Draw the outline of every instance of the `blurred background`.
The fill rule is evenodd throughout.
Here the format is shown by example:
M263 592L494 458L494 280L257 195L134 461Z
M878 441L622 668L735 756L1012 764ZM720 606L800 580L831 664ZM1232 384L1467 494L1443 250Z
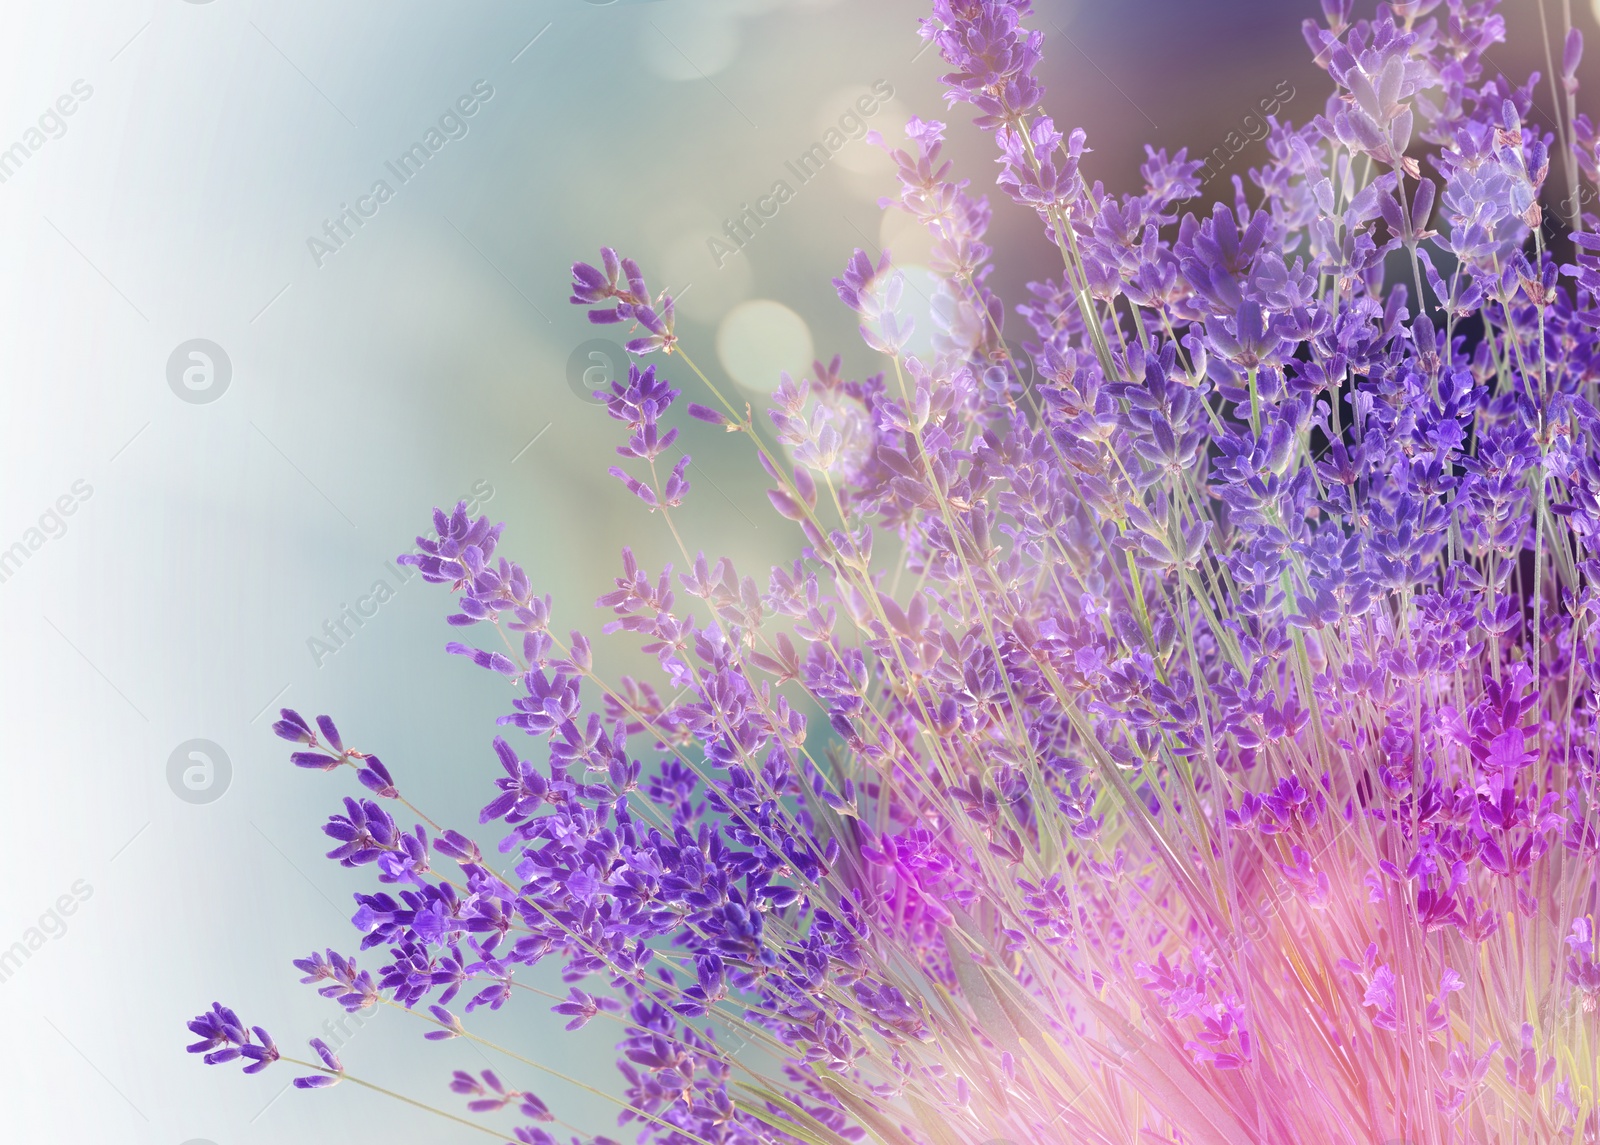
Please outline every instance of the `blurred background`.
M788 168L832 131L872 127L897 143L907 116L944 117L938 58L915 33L922 6L910 0L476 0L471 5L394 0L37 0L0 7L0 333L10 365L0 393L0 806L0 1139L214 1145L300 1141L469 1141L480 1137L355 1087L287 1094L288 1066L251 1079L184 1055L184 1021L219 998L295 1052L317 1034L337 1046L351 1071L453 1110L448 1071L490 1064L464 1043L428 1043L402 1014L352 1021L298 982L290 961L320 947L354 950L350 895L370 879L326 862L321 823L355 787L348 776L296 771L269 729L279 706L335 716L348 744L382 755L412 799L438 821L471 826L498 773L489 743L512 695L496 678L443 653L448 596L389 564L429 523L429 508L465 499L508 526L503 545L555 599L558 629L600 626L593 606L631 543L648 570L679 557L668 533L604 473L617 432L585 393L609 371L612 354L565 296L569 264L610 244L639 259L653 288L683 291L678 334L719 383L758 403L782 371L842 352L847 374L877 369L828 283L855 248L892 249L912 273L927 247L876 200L894 190L891 164L865 141L849 140L804 184ZM1299 32L1316 0L1036 0L1050 111L1090 133L1089 173L1114 191L1135 189L1144 144L1212 152L1272 97L1297 123L1322 110L1328 89ZM763 475L737 439L692 422L684 434L694 490L680 520L689 543L758 576L797 545L765 503ZM532 997L480 1020L485 1033L600 1092L506 1065L508 1083L537 1091L564 1119L615 1137L613 1027L599 1021L573 1036ZM1060 271L1032 216L995 201L996 287L1013 306L1029 280ZM1515 78L1545 67L1535 0L1506 4L1513 37L1490 62ZM782 179L794 194L741 248L715 259L708 241ZM993 185L993 145L954 110L947 154L981 191ZM641 666L628 640L600 640L596 663L611 678ZM1228 179L1261 159L1254 144L1226 162L1207 190L1232 200ZM693 377L668 361L672 380L702 401ZM1584 0L1573 15L1591 33L1595 16ZM543 969L519 980L560 991Z

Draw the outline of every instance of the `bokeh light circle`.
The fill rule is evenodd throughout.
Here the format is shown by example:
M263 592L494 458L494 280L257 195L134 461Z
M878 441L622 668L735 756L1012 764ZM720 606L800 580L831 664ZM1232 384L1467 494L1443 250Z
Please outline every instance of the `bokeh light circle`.
M721 322L717 334L718 357L727 373L742 386L761 394L769 394L776 386L782 371L798 376L807 373L815 356L811 333L804 319L789 307L771 299L753 299L735 306Z

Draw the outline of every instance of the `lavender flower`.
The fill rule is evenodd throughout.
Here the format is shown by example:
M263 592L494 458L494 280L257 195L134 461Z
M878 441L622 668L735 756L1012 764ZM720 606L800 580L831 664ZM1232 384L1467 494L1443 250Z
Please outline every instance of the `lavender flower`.
M328 818L332 860L376 873L354 904L362 960L331 950L295 961L305 982L349 1011L393 1007L435 1042L460 1041L561 1077L554 1050L533 1062L487 1039L479 1012L528 1005L617 1037L620 1122L660 1145L1041 1140L1293 1143L1595 1141L1596 903L1600 575L1600 220L1580 218L1571 263L1557 261L1543 205L1553 154L1574 181L1600 182L1595 126L1575 111L1581 36L1565 30L1555 131L1536 126L1535 87L1483 75L1507 28L1494 0L1405 0L1362 17L1351 0L1324 0L1305 37L1332 84L1322 115L1269 125L1267 161L1223 203L1200 202L1199 162L1149 151L1140 192L1115 195L1091 180L1089 141L1047 115L1029 0L936 0L920 31L945 56L947 96L993 136L1005 196L1034 213L1061 269L1029 285L1020 344L990 286L989 203L942 157L946 125L914 119L891 155L900 189L882 201L926 228L933 243L932 352L912 355L894 262L854 251L834 285L884 372L847 379L838 359L776 382L766 423L727 402L676 337L670 296L651 296L638 265L610 250L572 269L572 298L596 323L632 323L631 353L667 355L598 394L622 429L614 475L682 545L674 514L691 492L676 423L680 387L704 386L688 417L748 435L800 558L759 579L684 547L681 566L649 569L625 549L598 640L550 631L551 601L500 547L502 528L455 506L402 559L457 597L447 649L515 687L484 752L483 837L434 822L404 798L388 765L289 709L273 727L306 770L353 770L360 789ZM474 1118L517 1114L516 1141L552 1145L557 1113L492 1070L456 1071L448 1085ZM217 1005L191 1022L194 1052L256 1072L283 1056L264 1032ZM302 1089L360 1080L317 1040ZM660 670L654 682L610 673L613 642L634 643ZM557 964L566 994L545 995L526 971Z

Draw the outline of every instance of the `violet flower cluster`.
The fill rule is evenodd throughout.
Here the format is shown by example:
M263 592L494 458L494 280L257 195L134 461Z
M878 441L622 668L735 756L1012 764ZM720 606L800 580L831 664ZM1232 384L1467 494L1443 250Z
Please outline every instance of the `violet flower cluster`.
M1600 181L1596 126L1576 111L1580 34L1551 43L1553 128L1533 122L1542 82L1492 75L1487 55L1507 34L1496 0L1394 0L1357 19L1352 0L1326 0L1304 34L1331 84L1324 111L1302 126L1271 119L1266 164L1233 181L1231 202L1201 203L1197 160L1149 150L1140 193L1114 195L1090 180L1087 138L1048 117L1029 0L936 0L922 30L949 62L948 97L995 139L1004 195L1036 215L1063 268L1009 309L990 288L989 203L942 158L943 123L909 123L892 200L932 234L931 353L908 352L915 325L893 259L856 252L834 284L883 371L847 380L838 360L778 384L765 422L725 398L674 333L671 301L614 251L573 269L573 298L595 322L630 324L640 365L600 395L623 431L615 477L669 528L690 490L677 422L682 385L705 397L681 412L742 435L771 479L771 506L797 527L800 558L757 580L683 546L681 567L647 570L625 551L603 629L655 657L659 680L610 675L587 636L551 630L551 601L501 549L501 525L442 510L406 562L457 597L451 651L515 684L476 836L437 825L412 806L378 757L346 747L332 721L285 712L276 727L302 768L354 772L360 788L327 823L333 860L376 876L354 905L360 950L313 953L296 963L307 982L344 1009L403 1011L433 1040L470 1039L517 1075L560 1072L487 1040L473 1015L515 1004L617 1032L620 1126L657 1145L1034 1142L1326 1145L1390 1140L1441 1145L1600 1140L1600 961L1597 956L1600 549L1600 222L1577 211ZM606 1142L492 1071L454 1072L444 1115L500 1140ZM294 1064L306 1088L355 1079L320 1041L302 1062L220 1005L190 1023L208 1063ZM547 998L517 975L553 959L570 992Z

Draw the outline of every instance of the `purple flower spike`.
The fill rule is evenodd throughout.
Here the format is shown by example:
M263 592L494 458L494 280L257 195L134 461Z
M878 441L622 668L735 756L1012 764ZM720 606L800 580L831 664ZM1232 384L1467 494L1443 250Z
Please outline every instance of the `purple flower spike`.
M342 1079L344 1068L339 1059L321 1038L312 1038L308 1043L329 1072L297 1077L293 1079L294 1086L301 1089L326 1088L337 1084Z
M427 1040L448 1040L463 1036L465 1031L458 1018L442 1006L430 1005L429 1010L435 1020L442 1028L430 1031L423 1036Z
M335 1072L342 1072L343 1066L324 1041L320 1038L312 1038L309 1043L311 1047L316 1053L326 1068Z
M359 801L347 797L344 801L346 815L333 815L323 829L325 834L341 843L325 857L338 861L342 866L353 867L375 862L385 853L397 850L399 832L391 816L378 804L370 800Z
M322 734L323 740L336 751L343 754L345 750L337 729L330 716L320 715L315 719Z
M232 1010L215 1003L209 1011L188 1022L188 1028L201 1039L186 1046L188 1053L202 1053L205 1064L216 1065L238 1060L244 1061L243 1073L250 1074L261 1072L280 1058L280 1053L272 1039L264 1029L258 1026L246 1030Z
M593 307L588 312L589 320L597 325L631 321L644 328L646 334L629 342L626 349L631 353L639 356L659 349L670 354L676 342L674 330L674 306L672 298L664 293L659 300L653 302L638 265L631 259L619 258L611 248L601 248L603 270L581 262L573 264L571 303Z
M863 301L863 295L878 276L886 274L891 266L888 252L883 252L876 266L865 252L858 248L854 252L841 277L834 279L833 284L841 301L851 309L863 314L867 313L868 304Z
M1018 300L999 297L991 207L936 120L858 133L890 155L897 187L883 202L925 233L916 279L858 249L833 284L886 371L852 376L838 354L776 381L765 434L708 379L680 421L674 300L612 249L572 268L572 301L643 356L598 394L617 433L604 491L645 529L592 600L604 616L574 631L466 501L440 510L402 562L448 590L446 652L478 667L508 738L451 733L439 774L484 786L447 793L481 830L412 807L382 759L347 747L331 720L284 710L274 726L298 767L355 775L326 826L335 862L368 875L349 911L360 949L297 958L298 976L350 1018L385 1004L437 1042L474 1038L519 1005L617 1045L619 1123L642 1145L981 1140L993 1134L1093 1142L1600 1141L1590 1050L1600 1001L1594 886L1600 846L1600 219L1582 211L1600 187L1600 126L1578 110L1582 39L1559 4L1517 37L1547 42L1554 76L1507 80L1489 62L1514 31L1497 0L1324 0L1302 32L1324 74L1305 95L1285 80L1218 121L1209 151L1147 150L1134 186L1102 186L1084 131L1051 117L1037 73L1051 20L1025 0L932 0L921 34L946 58L944 87L992 138L996 186L1024 208L1024 264L1047 267ZM528 1145L615 1145L605 1136L554 1137L549 1106L460 1053L443 1116ZM191 1022L191 1052L256 1073L281 1057L268 1034L217 1004ZM691 482L724 482L705 427L741 430L765 481L686 509ZM710 513L741 551L789 547L787 563L757 570L694 547ZM348 1077L329 1044L314 1038L301 1089ZM881 82L857 102L863 119L893 91Z
M634 308L648 304L649 294L636 263L629 259L620 259L612 248L601 248L603 271L583 262L574 263L572 270L572 296L570 300L575 304L596 306L589 313L590 322L603 324L626 320L633 317ZM610 307L603 306L608 302L615 303Z
M273 724L273 732L281 738L294 742L305 744L313 744L316 740L315 734L298 712L285 708L280 710L280 720Z
M399 798L399 792L388 770L376 755L364 757L364 763L357 771L357 779L369 790L384 798Z

